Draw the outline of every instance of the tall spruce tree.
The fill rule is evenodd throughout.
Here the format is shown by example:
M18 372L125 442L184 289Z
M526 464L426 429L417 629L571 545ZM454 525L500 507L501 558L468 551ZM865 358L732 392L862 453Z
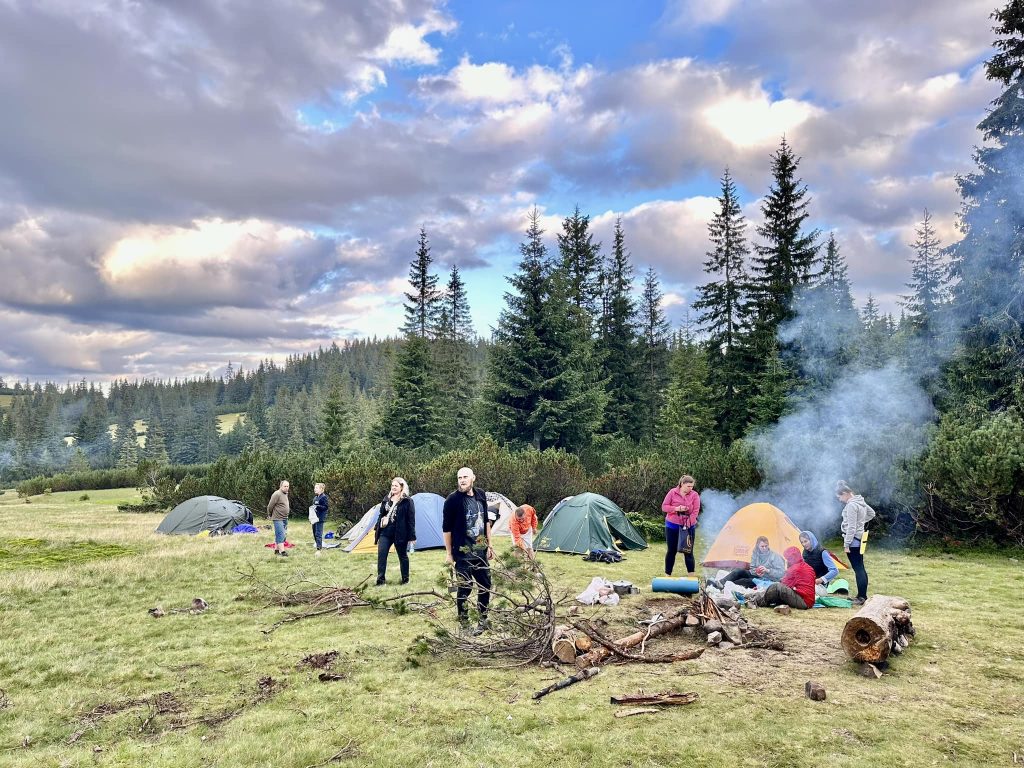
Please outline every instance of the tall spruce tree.
M1012 0L993 13L996 53L986 64L987 77L1005 87L979 126L986 144L975 151L976 171L957 180L963 203L961 213L962 239L952 247L953 309L956 319L963 327L960 349L948 376L950 388L962 401L965 397L996 411L1013 405L1024 409L1024 203L1021 192L1021 171L1024 161L1024 0Z
M632 294L633 267L625 244L621 218L615 224L612 252L604 270L605 302L606 308L600 329L598 358L601 362L607 395L604 419L604 431L638 440L643 437L640 380L641 370L637 365L638 344L637 309Z
M321 430L317 444L321 452L329 458L341 458L350 454L353 446L353 429L350 416L351 407L345 391L340 383L336 380L331 385L321 411Z
M489 361L483 418L491 432L502 441L539 448L559 447L572 451L585 446L601 421L604 394L588 384L580 351L590 343L579 322L578 308L571 303L565 270L550 263L539 223L539 212L535 207L530 213L526 239L520 246L521 259L517 272L508 279L514 290L505 294L506 306L500 316Z
M474 429L474 421L471 417L479 388L476 373L471 362L471 340L474 334L466 288L457 266L452 264L448 282L441 301L434 352L438 383L439 397L440 430L443 443L451 447L456 447L468 440Z
M143 455L146 460L153 462L158 466L166 465L169 460L166 435L161 420L152 415L147 421L147 428Z
M665 405L661 412L657 429L659 441L675 447L693 448L717 440L715 420L709 383L708 350L690 339L681 340L672 352L669 370L670 376L665 395Z
M435 333L441 295L437 288L438 276L431 271L432 259L425 229L421 227L415 259L410 263L409 281L413 291L406 292L405 313L405 321L401 330L408 336L418 336L425 339L433 337Z
M930 343L935 338L939 312L948 299L948 268L944 262L943 254L929 211L925 209L920 223L916 230L916 239L912 246L914 253L911 263L911 281L906 285L913 292L901 298L901 304L907 312L906 319L916 336Z
M698 297L692 307L700 313L699 325L706 335L705 346L707 351L708 381L713 396L712 407L718 432L728 440L741 437L749 420L749 395L745 387L752 364L742 339L751 331L750 302L750 280L747 268L748 247L746 239L746 222L742 212L736 187L727 167L722 177L719 209L708 226L710 241L713 247L706 255L704 270L712 279L697 288Z
M669 377L668 367L669 357L668 341L669 335L669 325L662 305L663 297L657 272L650 266L646 272L639 307L638 368L640 372L639 395L641 417L640 424L640 435L645 442L652 442L656 439L658 415L663 405L665 388Z
M602 258L600 254L601 244L593 241L593 234L590 230L590 217L581 213L578 204L572 214L564 219L561 233L557 233L557 241L563 269L567 277L568 299L573 305L587 313L592 323L601 315Z

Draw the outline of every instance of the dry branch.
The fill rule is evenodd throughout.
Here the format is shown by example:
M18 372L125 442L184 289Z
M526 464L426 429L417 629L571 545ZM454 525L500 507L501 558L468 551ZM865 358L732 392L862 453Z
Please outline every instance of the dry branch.
M537 700L552 692L566 688L578 682L589 679L597 675L600 670L596 667L591 667L581 670L575 674L550 685L536 692L532 696L533 700Z
M636 705L661 706L666 705L684 705L694 703L699 697L696 692L679 693L675 692L665 692L650 694L630 694L610 697L610 703L621 705L631 704Z

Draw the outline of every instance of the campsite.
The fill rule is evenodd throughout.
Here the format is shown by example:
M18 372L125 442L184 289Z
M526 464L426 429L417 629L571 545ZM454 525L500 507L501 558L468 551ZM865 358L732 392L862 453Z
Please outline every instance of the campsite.
M1019 715L1024 679L1024 629L1019 618L1022 567L1004 553L875 550L872 576L880 592L904 594L912 603L917 640L878 680L863 678L837 645L848 610L812 610L784 616L762 609L745 612L749 620L778 634L786 650L708 650L697 660L677 664L607 664L595 678L534 702L530 694L562 676L555 670L534 666L508 670L475 669L471 660L409 659L409 648L428 627L422 615L362 608L263 631L287 612L244 597L249 569L281 589L301 576L322 584L357 584L373 573L372 557L329 552L315 560L301 521L294 521L297 545L290 561L271 561L262 546L270 535L204 537L155 535L162 515L124 515L115 505L133 499L133 491L99 491L83 502L76 493L39 495L29 505L9 493L0 498L9 543L0 564L0 614L5 642L0 646L0 763L16 765L136 765L159 766L262 765L313 766L341 753L338 765L549 765L554 762L600 766L685 764L697 766L1010 765L1021 747ZM680 603L680 596L653 596L648 587L662 553L656 545L613 565L584 562L578 555L539 553L554 587L575 595L594 574L629 580L643 589L615 607L580 608L609 622L611 635L632 624L653 605ZM695 703L619 720L608 697L641 692L696 692ZM430 590L442 568L443 549L412 554L412 588ZM336 651L327 683L303 658ZM805 697L805 681L817 680L828 693L823 703ZM658 653L694 644L683 636L663 640ZM209 605L200 613L169 611L188 607L199 596ZM169 613L155 620L146 611L159 604ZM388 585L381 593L398 594L399 585Z

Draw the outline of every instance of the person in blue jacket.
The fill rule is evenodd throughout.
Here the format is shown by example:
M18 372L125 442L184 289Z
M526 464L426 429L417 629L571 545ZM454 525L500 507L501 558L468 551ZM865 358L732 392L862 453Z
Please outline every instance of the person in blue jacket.
M822 547L814 533L808 530L800 531L799 539L803 549L802 555L804 562L811 566L815 573L815 589L818 594L825 594L827 585L838 576L838 566L828 551Z

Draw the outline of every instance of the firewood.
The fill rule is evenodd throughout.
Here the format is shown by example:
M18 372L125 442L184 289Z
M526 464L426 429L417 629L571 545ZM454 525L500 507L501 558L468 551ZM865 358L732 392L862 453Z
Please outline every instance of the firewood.
M695 702L699 697L696 692L679 693L675 691L649 694L629 694L611 697L609 703L623 705L627 704L640 705L685 705Z
M639 631L623 639L616 641L615 645L620 649L625 650L639 645L648 639L672 632L683 627L689 614L689 610L685 608L674 614L670 614L666 619L644 630ZM576 658L576 664L581 667L587 667L602 663L614 654L613 650L602 645Z
M555 657L560 661L564 663L574 663L576 659L576 647L575 642L564 636L562 637L556 637L552 642L552 651Z
M617 718L623 718L642 714L657 713L661 711L661 709L656 707L643 707L641 708L636 708L616 711L613 715Z
M591 650L593 644L591 639L586 634L578 633L574 641L577 651L586 653Z
M904 598L875 595L869 599L857 613L847 621L840 639L844 650L851 659L858 662L880 663L886 660L890 653L899 653L909 646L915 632L911 621L909 604Z
M593 677L599 673L598 667L590 667L581 670L575 674L569 677L552 684L534 693L532 697L535 701L550 693L570 686L576 683Z

